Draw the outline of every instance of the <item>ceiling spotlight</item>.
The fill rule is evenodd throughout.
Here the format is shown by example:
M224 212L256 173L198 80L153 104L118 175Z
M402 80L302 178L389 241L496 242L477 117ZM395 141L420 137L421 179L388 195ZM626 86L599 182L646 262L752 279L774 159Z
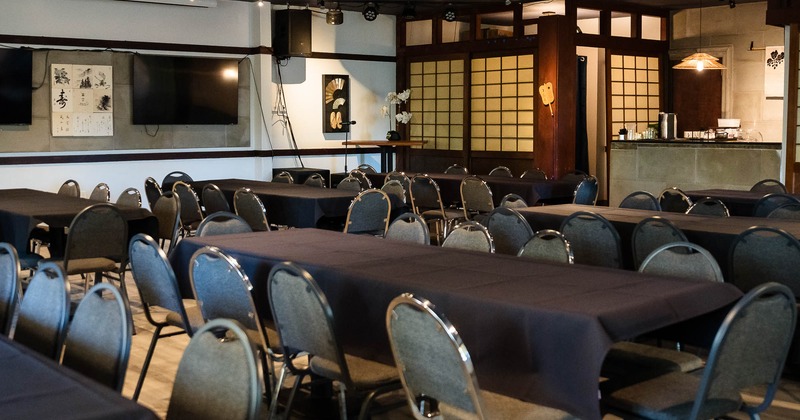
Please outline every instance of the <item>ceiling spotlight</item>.
M263 7L263 3L264 5L263 1L259 0L257 3L257 4L259 7Z
M456 16L456 11L451 2L445 9L443 13L443 19L448 22L452 22L456 20L457 14Z
M402 13L402 17L408 20L414 19L416 18L416 14L415 5L411 2L409 1L404 8Z
M379 13L377 6L374 2L367 3L362 12L364 19L368 21L374 21L377 17Z
M341 25L343 22L343 12L339 9L329 9L326 13L326 20L327 24L332 25Z

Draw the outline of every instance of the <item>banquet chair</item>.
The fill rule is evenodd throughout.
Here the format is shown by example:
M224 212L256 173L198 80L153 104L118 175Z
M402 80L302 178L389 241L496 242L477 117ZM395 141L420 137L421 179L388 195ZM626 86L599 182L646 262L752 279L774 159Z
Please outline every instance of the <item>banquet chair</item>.
M460 190L461 200L465 219L482 223L494 208L492 192L486 181L474 175L464 177L461 183Z
M705 366L700 374L693 372L672 372L604 394L603 402L607 411L627 418L632 414L639 418L692 420L723 417L738 410L745 411L754 420L770 406L777 389L795 326L797 315L794 295L787 287L774 283L766 283L755 288L739 300L728 313L716 334ZM743 402L741 393L745 388L749 395L758 391L757 405L752 407L750 400Z
M248 420L257 420L260 409L263 390L260 375L259 361L248 336L236 321L228 319L215 319L206 324L192 337L181 358L175 378L166 416L167 420L180 419L215 420L224 418Z
M80 191L80 187L77 181L70 179L62 184L58 190L57 194L62 195L73 197L81 197Z
M800 204L795 203L791 203L782 205L776 208L767 215L767 218L785 219L792 220L800 220Z
M365 163L363 164L358 165L357 169L365 174L373 174L377 173L377 172L373 166Z
M158 199L162 194L162 190L161 188L155 179L151 177L147 177L144 183L144 187L145 195L148 201L148 204L151 210L153 209L155 204Z
M386 326L394 360L404 388L407 402L415 418L469 418L486 419L490 418L505 419L561 419L574 418L567 413L559 410L526 402L510 397L480 389L473 362L467 349L455 327L429 300L405 293L391 300L386 313Z
M39 223L31 232L29 236L31 243L31 250L35 252L42 246L49 246L53 238L52 234L61 234L59 233L51 232L48 225L45 223ZM70 179L61 184L56 194L60 195L78 198L81 196L80 187L77 181Z
M495 246L492 238L485 226L473 221L467 221L459 224L448 234L441 246L447 248L453 248L478 251L493 253L495 252Z
M157 239L164 250L169 254L176 245L179 238L180 222L180 199L169 190L157 199L153 206L152 211L158 222L158 228Z
M70 309L70 287L63 269L54 263L42 263L33 276L20 303L17 323L12 336L13 340L20 343L42 355L56 361L60 360Z
M559 230L570 243L574 256L574 263L617 268L621 268L622 264L621 242L619 234L614 226L604 217L592 212L578 211L564 219Z
M368 189L358 194L350 204L346 218L344 229L344 233L369 234L384 237L389 224L391 209L391 201L386 192L376 189Z
M446 168L444 172L446 174L459 174L468 175L469 173L466 167L463 166L459 164L453 164Z
M359 192L363 191L362 183L355 177L351 174L340 181L337 185L337 189L355 191Z
M503 207L498 207L490 212L484 223L495 244L495 252L503 254L513 255L517 255L522 247L533 237L534 233L530 225L524 217L514 209Z
M579 182L573 193L573 204L592 205L596 204L598 193L598 186L597 179L592 176L588 176Z
M756 287L767 279L785 285L791 289L796 296L800 296L800 278L798 278L796 269L800 264L800 242L792 235L781 229L762 226L754 226L742 232L736 237L732 243L728 260L730 264L728 281L746 292Z
M142 201L141 198L141 194L137 188L131 187L124 190L119 196L116 201L116 205L122 207L130 207L141 208Z
M562 175L559 180L563 182L572 182L578 184L585 179L590 176L585 172L580 170L572 170Z
M13 246L5 242L0 242L0 334L8 337L11 333L14 321L19 305L21 289L21 282L19 277L20 265L16 250Z
M234 194L234 207L235 213L247 221L253 231L270 231L270 226L267 219L265 206L259 197L248 188L239 188Z
M233 213L224 211L219 211L205 217L198 226L196 236L200 237L209 236L252 232L253 230L245 219Z
M225 195L219 188L218 186L212 183L209 183L204 185L201 192L201 196L204 212L205 214L209 215L218 212L231 212L231 208Z
M400 389L401 385L394 367L344 353L335 331L335 315L325 295L316 282L306 270L290 262L282 262L271 269L268 282L268 300L285 356L285 361L275 388L280 390L287 372L302 375L310 372L332 381L338 393L341 420L347 420L346 394L366 395L360 409L359 420L368 417L377 398L383 394ZM302 352L310 355L308 368L299 367L295 362L295 356ZM301 381L297 380L287 403L285 412L290 413L294 395ZM272 404L270 413L272 418L277 404Z
M405 203L411 203L410 192L410 187L411 181L409 177L403 172L397 171L392 171L385 176L384 180L384 184L385 184L392 180L396 180L400 182L405 190Z
M691 199L681 190L676 187L671 187L662 191L659 196L659 201L662 211L669 212L685 213L693 203Z
M787 190L783 183L778 180L772 179L766 179L759 181L750 188L750 191L756 192L771 193L779 193L786 194Z
M400 215L392 221L387 230L385 237L386 239L404 241L426 245L430 245L430 236L429 229L426 222L419 215L409 212Z
M657 211L661 211L661 206L657 198L647 191L635 191L626 196L620 203L618 207L623 208L637 209Z
M294 180L292 176L289 172L285 171L281 171L281 172L274 176L271 182L293 184Z
M551 262L569 264L574 264L574 256L570 244L559 231L548 229L535 232L533 236L521 247L517 255L523 257L545 262Z
M536 168L537 169L527 170L519 177L525 179L544 180L548 179L546 174L542 169Z
M109 186L105 183L101 182L96 185L91 192L89 198L90 200L106 202L110 202L110 191Z
M702 198L693 204L686 210L686 214L697 215L705 215L723 217L729 217L730 213L724 203L720 200L709 197Z
M781 206L787 204L796 204L800 205L800 200L793 196L783 193L769 193L758 200L754 206L753 215L755 217L767 217L772 211Z
M711 253L701 246L688 242L672 242L659 247L645 258L638 270L639 272L677 277L723 282L724 280L721 270L716 260Z
M187 334L191 337L194 331L203 324L203 319L196 301L192 299L182 299L181 294L175 274L163 249L158 245L154 239L145 234L136 234L129 243L129 259L134 281L139 293L142 307L146 320L155 328L140 373L132 398L134 401L138 399L154 353L158 340L176 335ZM174 327L178 330L162 333L165 327ZM161 309L165 311L158 311L154 309Z
M313 173L302 183L305 185L321 188L326 188L326 183L324 178L321 174L317 173Z
M510 193L503 196L499 204L499 207L513 208L514 209L528 207L528 203L518 194Z
M62 364L118 392L122 391L131 348L133 324L131 312L127 301L116 287L107 283L97 283L85 295L78 306L69 325L64 344Z
M193 183L194 181L191 176L184 172L180 171L174 171L164 176L162 182L161 187L166 190L172 190L172 186L179 181L189 184Z
M513 175L511 171L508 167L502 166L498 166L494 168L488 173L488 176L500 176L513 178Z
M182 181L176 181L172 187L172 192L180 199L180 236L183 237L193 236L197 227L202 220L203 216L198 197L191 185Z
M383 185L380 189L388 194L396 196L399 200L401 202L404 204L406 203L406 198L407 194L406 190L401 182L397 180L390 180Z
M356 178L359 182L361 186L362 191L373 188L372 184L368 177L367 177L365 172L364 172L359 169L353 169L349 172L349 176Z
M631 245L633 252L634 264L637 269L648 255L654 250L662 245L673 242L688 242L686 235L676 226L670 221L660 216L653 216L644 219L637 223L633 230L631 237Z
M438 245L440 245L450 230L451 226L458 221L463 219L463 213L461 210L446 208L443 205L438 184L429 176L425 174L418 174L411 179L410 188L409 187L413 211L420 216L429 224L434 226Z

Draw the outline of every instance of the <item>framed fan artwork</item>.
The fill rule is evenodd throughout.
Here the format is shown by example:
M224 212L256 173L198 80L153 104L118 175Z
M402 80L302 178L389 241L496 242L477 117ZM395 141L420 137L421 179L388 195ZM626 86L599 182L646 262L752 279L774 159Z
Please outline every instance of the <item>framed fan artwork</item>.
M323 114L322 119L323 133L328 133L349 132L350 110L349 75L323 75Z

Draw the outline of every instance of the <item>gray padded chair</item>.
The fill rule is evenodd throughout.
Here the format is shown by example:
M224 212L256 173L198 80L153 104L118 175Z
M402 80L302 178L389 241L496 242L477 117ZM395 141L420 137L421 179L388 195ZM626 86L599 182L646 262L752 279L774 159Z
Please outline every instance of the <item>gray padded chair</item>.
M662 191L659 196L659 201L662 211L669 212L685 213L693 203L691 199L681 190L676 187L671 187Z
M759 418L759 413L767 409L771 403L777 389L795 326L797 315L794 295L787 287L774 283L766 283L755 288L741 299L729 312L716 335L706 364L701 375L695 373L673 372L604 394L603 400L606 408L627 418L632 414L638 418L694 420L723 417L739 410L744 411L753 419ZM753 393L756 386L764 395L756 407L742 401L741 391L748 388L748 393Z
M724 203L720 200L709 197L702 198L693 204L686 210L686 214L697 215L704 215L722 217L729 217L730 213Z
M205 217L198 227L195 235L199 237L220 235L252 232L252 229L246 220L236 214L224 211L219 211Z
M117 288L107 283L98 283L92 287L82 299L74 314L65 339L62 364L118 392L122 391L130 353L133 327L132 318L128 303Z
M395 368L390 366L346 354L339 343L335 330L334 313L325 295L308 272L292 263L284 262L273 267L269 274L268 293L269 302L273 317L286 356L286 361L275 388L280 389L286 372L304 374L307 370L294 364L294 356L304 351L310 355L308 370L322 377L333 381L338 391L341 420L347 420L346 393L366 394L358 419L366 419L370 413L376 397L382 394L399 389L401 385ZM286 407L286 413L291 411L292 396ZM293 396L300 382L296 380Z
M101 182L96 185L91 192L89 198L90 200L106 202L110 202L110 191L109 186L105 183Z
M344 233L369 234L384 237L390 221L391 205L391 201L388 195L383 191L376 189L370 189L360 193L354 198L349 207L344 228Z
M149 208L152 210L155 204L158 199L162 194L162 190L160 186L156 180L151 177L146 177L144 184L144 189L146 197L148 201Z
M267 219L265 206L257 195L247 188L239 188L234 195L234 205L235 213L247 221L253 231L270 231L270 226Z
M418 215L409 212L400 215L390 224L385 237L386 239L404 241L426 245L430 245L430 236L429 229L426 222Z
M519 177L524 179L543 180L547 180L548 178L546 174L542 169L536 168L537 169L527 170Z
M252 344L243 329L236 321L228 319L215 319L204 325L192 338L185 350L178 367L167 412L166 419L171 420L195 419L200 420L232 419L253 420L257 419L259 414L263 389L260 377L259 361L256 355Z
M686 278L723 282L724 280L720 267L710 252L698 245L688 242L673 242L661 246L654 250L643 262L639 268L640 272Z
M409 177L403 172L397 171L392 171L387 174L384 179L384 184L385 184L392 180L396 180L400 182L405 190L406 195L405 200L406 204L411 202L410 193L410 187L411 181Z
M116 201L116 205L122 207L131 207L140 208L142 204L141 194L137 188L131 187L124 190L119 196Z
M292 176L289 172L285 171L281 171L281 172L274 176L271 182L293 184L294 180Z
M605 218L600 215L590 212L579 211L564 219L559 230L570 243L574 254L574 263L616 268L621 268L622 262L621 242L619 234L612 224Z
M459 174L468 175L469 173L466 167L463 166L459 164L453 164L448 167L444 172L446 174Z
M513 175L511 171L508 167L504 166L498 166L494 168L488 173L488 176L495 176L508 177L513 178Z
M800 220L800 204L785 204L776 208L767 215L767 218L785 219L792 220Z
M70 179L62 184L57 192L57 194L61 195L65 195L73 197L81 197L80 187L77 181Z
M365 174L373 174L377 173L377 172L373 166L368 164L360 164L357 169Z
M657 211L661 211L661 207L657 198L647 191L636 191L631 193L622 200L619 205L620 208L626 208L648 210Z
M156 243L154 239L145 234L136 234L129 243L129 259L134 281L138 290L144 314L148 322L155 327L132 399L137 400L140 394L154 352L159 339L183 334L187 334L191 337L194 331L204 322L198 306L194 299L182 299L181 294L175 274L163 249ZM174 327L179 330L162 334L164 327Z
M18 319L12 338L16 341L45 356L56 361L60 361L70 310L70 287L63 269L54 263L42 263L30 281L20 304Z
M573 193L573 204L592 205L596 204L598 193L598 183L596 178L592 176L588 176L579 182Z
M205 214L209 215L218 212L231 212L231 209L227 199L223 192L220 190L218 186L212 183L204 185L201 192L202 201Z
M498 207L489 214L484 223L495 244L495 252L510 255L518 255L520 249L533 237L534 233L530 225L524 217L514 209L503 207Z
M340 181L337 185L337 189L355 191L359 192L363 190L362 183L355 177L351 174L346 177Z
M793 196L782 193L769 193L758 200L754 206L753 215L755 217L767 217L777 208L787 204L793 204L800 205L800 200Z
M429 176L425 174L418 174L413 177L409 188L413 210L429 224L435 227L434 233L437 239L437 244L440 245L451 229L450 228L459 220L463 220L463 212L457 209L445 208L442 201L438 184Z
M728 259L730 266L728 271L729 277L728 281L746 292L756 287L765 281L773 281L788 286L796 296L800 296L800 279L797 275L797 267L800 267L800 242L793 236L782 229L760 226L754 226L740 233L733 242Z
M494 208L492 191L486 182L477 176L473 175L464 178L461 183L460 190L461 200L465 219L482 223Z
M21 283L19 278L20 264L16 249L8 243L4 242L0 242L0 334L7 336L11 333L13 325L14 318L18 310L21 290Z
M349 176L356 178L359 182L361 186L362 191L373 188L372 183L366 175L367 174L359 169L354 169L349 172Z
M161 184L162 188L168 190L172 190L172 186L179 181L184 182L190 184L194 182L191 176L184 172L180 171L174 171L164 176Z
M302 184L306 185L319 188L326 188L326 184L325 179L321 174L317 173L312 173Z
M485 226L473 221L466 221L458 225L451 231L442 244L442 247L445 247L494 253L495 249L494 241Z
M686 236L680 229L667 219L660 216L653 216L641 220L636 226L633 231L631 241L633 251L634 263L637 269L648 255L653 251L662 245L674 242L689 242Z
M523 208L528 207L528 203L520 196L514 193L510 193L503 196L499 204L499 207L514 208L512 209Z
M169 254L176 245L179 238L180 228L180 199L169 190L157 199L153 206L152 211L158 222L158 234L156 239L159 241L161 247Z
M182 181L176 181L172 187L172 192L180 199L180 231L181 237L193 236L197 227L203 218L203 214L201 208L198 197L191 185Z
M401 203L406 204L407 191L401 182L397 180L390 180L385 183L380 189L388 194L396 196Z
M574 256L569 242L559 231L548 229L536 231L532 238L519 249L518 256L533 259L538 261L570 264L574 264Z
M787 190L783 183L778 180L772 179L765 179L758 182L751 187L750 191L756 192L771 193L787 193Z
M429 300L405 293L392 300L386 312L386 325L396 366L400 375L408 404L415 418L467 418L486 419L490 418L505 419L562 419L573 418L568 413L480 389L472 359L455 327Z

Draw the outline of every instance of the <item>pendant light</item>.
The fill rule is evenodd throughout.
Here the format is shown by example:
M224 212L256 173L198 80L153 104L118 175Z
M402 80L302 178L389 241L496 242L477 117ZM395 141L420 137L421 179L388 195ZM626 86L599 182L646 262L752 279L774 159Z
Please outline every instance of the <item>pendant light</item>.
M699 51L702 47L702 12L703 8L701 1L700 8L699 33L699 42L698 52L697 52L686 57L679 63L672 68L675 69L694 70L701 71L705 69L714 70L722 70L727 68L723 64L719 63L719 59L709 54L705 53Z

